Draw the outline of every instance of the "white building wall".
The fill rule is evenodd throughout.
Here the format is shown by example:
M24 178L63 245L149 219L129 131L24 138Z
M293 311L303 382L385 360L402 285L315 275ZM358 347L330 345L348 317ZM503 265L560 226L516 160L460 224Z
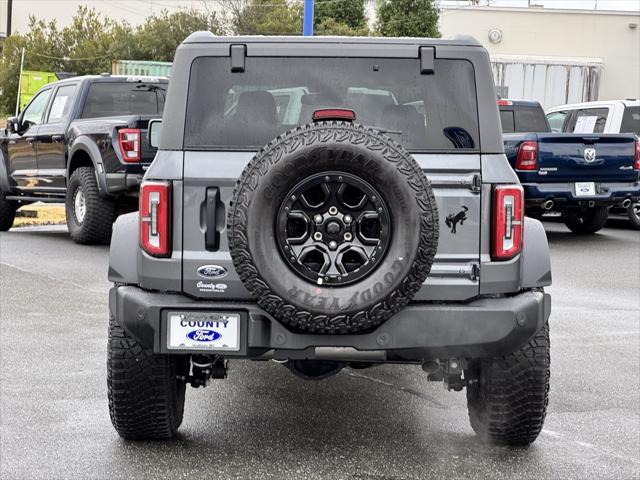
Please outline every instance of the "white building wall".
M506 56L527 61L522 57L533 56L548 64L565 65L601 65L598 94L598 99L640 98L640 14L632 12L611 12L575 10L556 10L537 8L511 8L466 7L442 9L440 29L443 37L461 34L471 35L484 44L493 60ZM553 69L546 67L537 69L528 81L523 78L522 82L534 82L526 88L540 88L542 80L535 81L535 74L556 76L552 81L561 86L560 76L566 75L561 68ZM546 92L528 90L537 99L550 106L562 97L562 91ZM573 81L569 83L570 97L575 98L580 87ZM489 31L497 31L501 39L496 44L489 40ZM578 68L571 68L567 71L571 77L585 74Z

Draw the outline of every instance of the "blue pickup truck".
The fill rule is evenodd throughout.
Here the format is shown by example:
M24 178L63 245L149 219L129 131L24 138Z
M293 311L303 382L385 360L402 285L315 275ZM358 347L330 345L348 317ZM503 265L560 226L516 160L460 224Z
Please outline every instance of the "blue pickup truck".
M564 222L572 232L585 234L599 231L607 221L609 208L613 206L627 208L631 203L640 199L640 145L638 137L633 134L607 134L553 133L539 102L498 99L506 155L524 187L527 214L535 217L547 212L560 212Z

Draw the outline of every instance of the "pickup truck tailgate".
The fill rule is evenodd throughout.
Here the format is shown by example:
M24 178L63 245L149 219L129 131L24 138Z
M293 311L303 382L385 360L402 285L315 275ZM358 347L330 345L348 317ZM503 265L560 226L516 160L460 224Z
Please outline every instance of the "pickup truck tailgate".
M537 179L542 182L592 181L609 182L624 182L637 180L638 172L633 169L635 153L635 139L633 135L601 135L597 136L574 134L538 134L538 162Z

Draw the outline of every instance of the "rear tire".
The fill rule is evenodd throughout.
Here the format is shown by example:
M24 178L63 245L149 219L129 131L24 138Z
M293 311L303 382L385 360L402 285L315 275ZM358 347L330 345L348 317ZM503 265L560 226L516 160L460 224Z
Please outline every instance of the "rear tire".
M15 214L18 207L18 203L7 199L0 192L0 231L8 231L12 226L15 218Z
M477 382L467 387L467 399L470 422L473 429L482 440L489 443L513 446L525 446L535 441L543 426L548 401L550 370L550 348L548 323L521 349L503 357L479 360L471 364L469 374L471 378L476 378Z
M65 205L66 221L71 238L78 244L108 244L111 237L112 226L116 216L116 203L109 199L100 197L94 169L90 167L80 167L74 171L69 180Z
M608 207L603 206L587 209L583 209L578 211L563 213L562 218L565 224L573 233L580 234L591 234L596 232L603 228L608 219Z
M640 202L635 202L630 205L627 209L627 213L630 221L632 225L635 229L640 229Z
M107 376L109 411L112 423L118 434L123 438L131 440L160 440L173 438L181 424L183 417L186 384L184 380L179 380L178 376L185 376L189 365L187 356L158 355L145 348L128 335L111 315L109 325Z

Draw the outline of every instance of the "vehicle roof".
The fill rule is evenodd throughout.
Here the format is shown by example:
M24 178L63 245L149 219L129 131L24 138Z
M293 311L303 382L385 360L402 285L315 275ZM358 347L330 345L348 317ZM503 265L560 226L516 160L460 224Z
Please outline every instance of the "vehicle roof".
M107 75L90 75L78 76L66 78L52 82L44 86L52 86L63 85L69 83L85 82L98 83L118 82L127 81L136 82L140 81L141 82L166 83L169 81L168 77L150 76L138 76L116 75Z
M392 38L378 37L336 36L249 36L217 36L208 31L199 31L191 34L182 42L183 44L206 43L295 43L347 44L390 44L445 45L466 46L481 47L482 45L476 39L471 36L465 35L458 35L447 39L419 37L396 37Z
M498 100L502 100L510 102L510 105L499 105L499 108L507 108L511 106L535 107L541 107L541 105L538 101L530 100L515 100L504 98L502 98Z
M621 104L625 106L625 107L640 106L640 100L634 99L622 99L618 100L608 100L585 102L568 104L556 106L551 108L547 109L547 112L568 109L588 108L593 107L600 107L607 106L613 104Z

